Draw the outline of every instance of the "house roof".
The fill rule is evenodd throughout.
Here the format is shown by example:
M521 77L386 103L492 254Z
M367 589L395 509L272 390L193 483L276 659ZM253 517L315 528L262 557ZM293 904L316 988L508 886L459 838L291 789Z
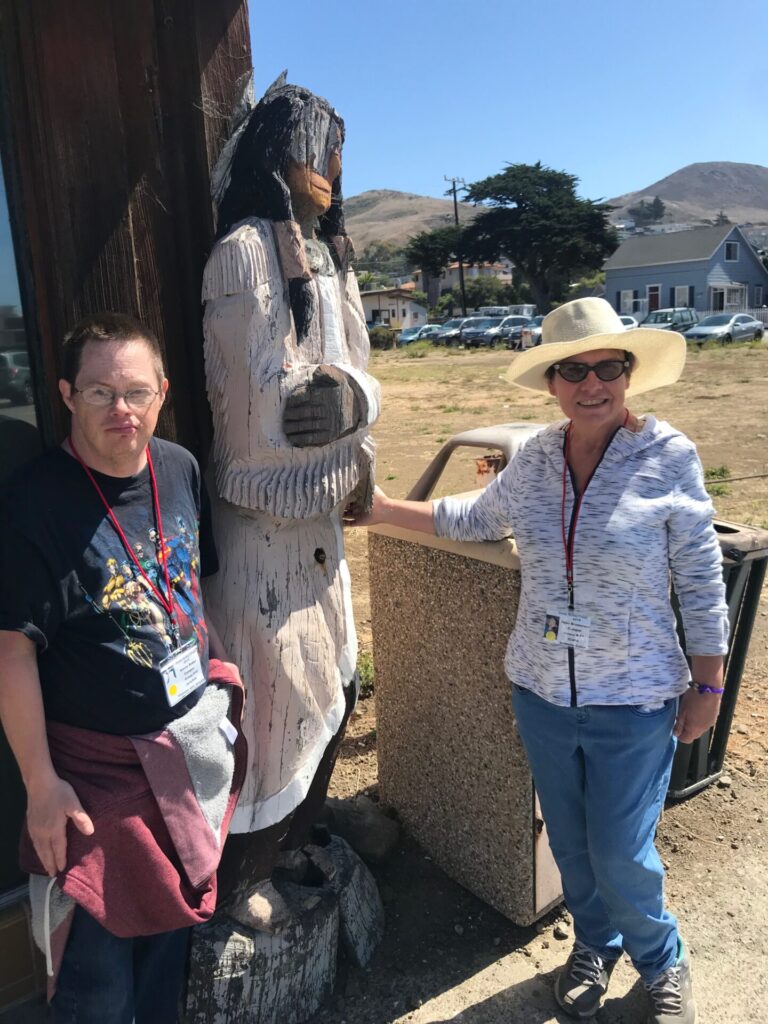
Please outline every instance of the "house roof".
M413 297L410 291L398 286L390 288L380 289L360 290L361 298L377 296L385 296L393 298L400 298L412 300Z
M604 264L604 270L650 266L662 264L703 260L711 258L721 243L735 229L733 224L714 227L689 229L691 230L650 235L635 236L625 239L614 253Z

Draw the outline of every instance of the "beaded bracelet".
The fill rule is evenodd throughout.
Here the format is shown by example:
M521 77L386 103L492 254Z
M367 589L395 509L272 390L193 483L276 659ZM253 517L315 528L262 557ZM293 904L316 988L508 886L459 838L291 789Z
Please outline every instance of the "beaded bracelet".
M724 688L713 687L706 684L698 683L691 681L688 686L694 689L701 694L713 694L720 695L724 693Z

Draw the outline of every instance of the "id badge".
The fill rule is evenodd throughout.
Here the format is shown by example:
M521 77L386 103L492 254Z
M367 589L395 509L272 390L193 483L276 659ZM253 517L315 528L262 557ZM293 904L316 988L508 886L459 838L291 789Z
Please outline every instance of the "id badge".
M548 612L546 614L543 636L546 641L576 648L588 649L591 621L589 617L579 616L569 611Z
M191 640L165 658L159 665L168 704L173 707L205 682L205 678L197 647L196 642Z

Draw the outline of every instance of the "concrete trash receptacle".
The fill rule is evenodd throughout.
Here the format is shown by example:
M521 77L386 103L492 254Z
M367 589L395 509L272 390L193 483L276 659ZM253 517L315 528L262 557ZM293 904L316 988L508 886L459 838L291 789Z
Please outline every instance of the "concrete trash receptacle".
M514 542L460 543L392 528L375 528L368 531L377 710L377 742L381 800L397 810L408 830L446 873L518 924L530 924L562 899L560 877L552 857L532 781L512 713L510 687L502 666L505 646L515 620L520 588L519 562ZM542 427L516 424L459 434L446 445L408 497L428 498L453 449L467 445L501 450L508 460L520 444Z

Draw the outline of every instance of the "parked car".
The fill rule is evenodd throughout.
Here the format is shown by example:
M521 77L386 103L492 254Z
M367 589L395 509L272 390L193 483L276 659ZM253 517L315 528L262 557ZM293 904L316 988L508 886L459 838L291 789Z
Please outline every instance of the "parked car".
M472 318L461 327L461 337L466 347L475 348L491 344L491 338L487 335L490 330L499 326L504 318L503 316ZM493 345L497 341L494 336Z
M419 333L422 328L417 326L415 327L409 327L401 330L398 336L398 345L406 345L418 339Z
M622 314L618 317L624 325L626 329L631 329L639 327L638 321L634 317L627 315Z
M697 343L701 346L707 341L713 340L725 344L735 341L759 340L763 337L764 326L761 322L746 314L717 313L705 317L695 326L685 332L685 338L689 341Z
M504 318L498 328L492 328L490 333L498 332L499 340L509 349L513 349L519 347L520 335L523 326L528 323L530 318L528 316L517 314L513 314Z
M544 317L543 315L538 315L532 319L522 328L520 342L520 349L526 349L541 344L541 327Z
M0 352L0 397L8 398L14 404L32 404L34 399L29 363L28 354L25 350L8 350Z
M459 343L460 329L462 325L468 318L451 318L442 325L436 337L432 339L434 343L441 343L449 345L454 345Z
M434 341L441 330L441 325L433 324L428 324L421 327L418 334L418 340L427 340Z
M698 315L695 309L688 307L671 307L656 310L648 314L644 320L638 325L642 328L650 328L661 330L679 331L683 332L698 323Z

